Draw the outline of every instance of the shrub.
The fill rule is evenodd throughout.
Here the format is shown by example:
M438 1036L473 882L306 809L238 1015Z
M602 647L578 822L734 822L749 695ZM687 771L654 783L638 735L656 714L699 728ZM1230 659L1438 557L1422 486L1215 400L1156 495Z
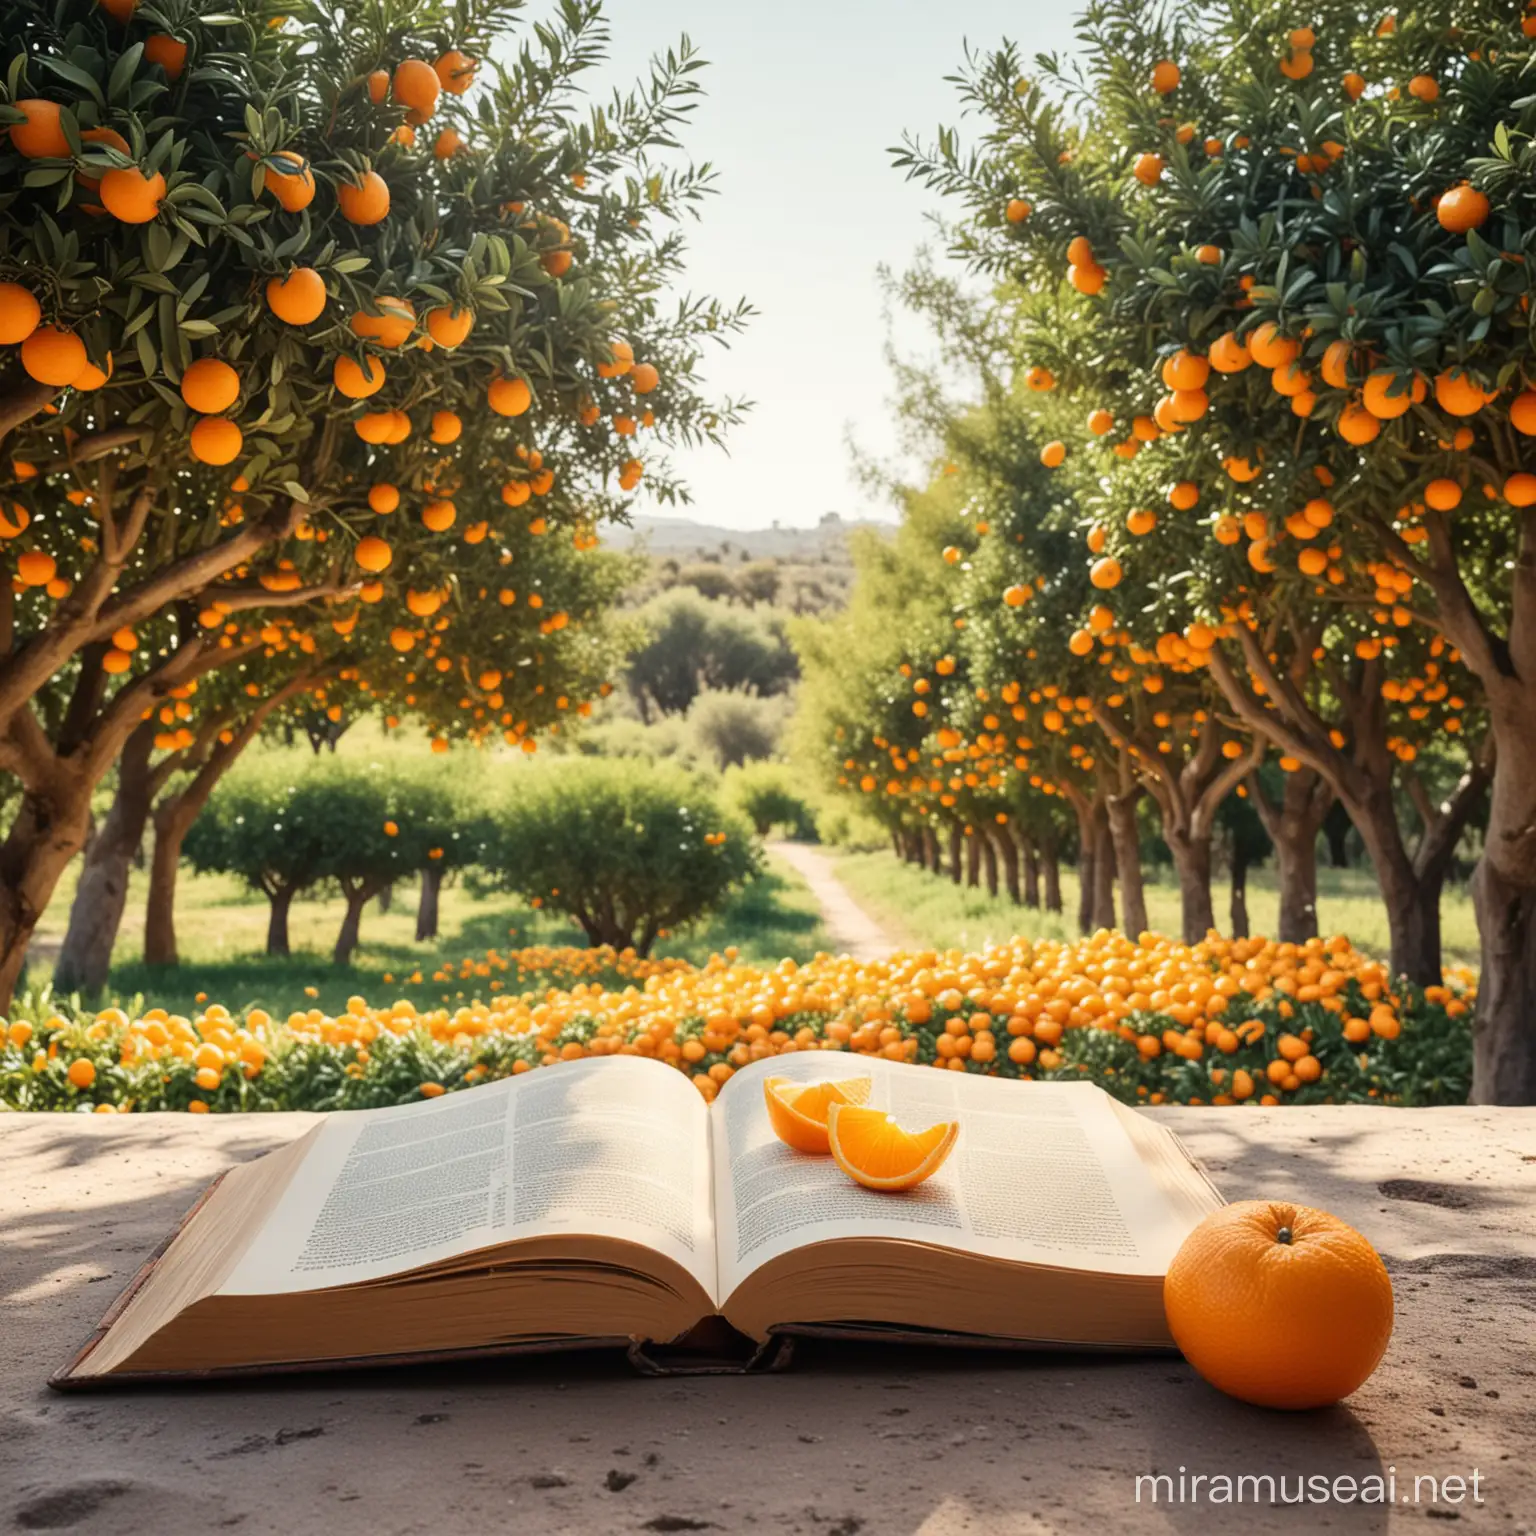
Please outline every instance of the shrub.
M688 722L700 756L721 770L740 767L749 762L769 758L777 752L786 725L786 698L761 698L742 690L710 690L699 693L688 712Z
M757 858L748 827L698 780L676 769L640 760L569 760L519 775L487 823L486 883L573 916L593 945L606 944L647 955L658 936L714 910L729 891L757 872Z
M734 769L725 775L723 789L727 802L750 822L759 836L766 837L777 828L798 839L817 841L816 814L811 804L791 786L791 771L783 764L759 762Z

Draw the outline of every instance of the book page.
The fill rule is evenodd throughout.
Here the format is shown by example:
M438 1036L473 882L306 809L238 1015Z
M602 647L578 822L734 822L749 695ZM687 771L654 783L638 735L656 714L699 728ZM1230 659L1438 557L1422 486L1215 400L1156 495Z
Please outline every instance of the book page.
M382 1110L335 1113L328 1117L297 1174L222 1286L219 1294L270 1294L319 1289L380 1279L511 1240L565 1234L625 1240L659 1251L689 1270L712 1297L717 1295L708 1107L685 1077L666 1065L637 1057L615 1056L563 1064L418 1104Z
M732 1078L713 1106L720 1284L726 1299L758 1266L795 1248L830 1239L876 1237L932 1243L1013 1261L1128 1275L1161 1275L1189 1230L1188 1214L1177 1211L1139 1157L1107 1096L1089 1084L1024 1083L825 1052L789 1054L745 1068ZM914 1190L896 1193L867 1190L850 1179L831 1158L798 1154L775 1137L764 1105L763 1080L775 1074L809 1082L868 1076L873 1080L869 1104L893 1115L904 1128L917 1131L942 1120L960 1120L959 1141L941 1169Z

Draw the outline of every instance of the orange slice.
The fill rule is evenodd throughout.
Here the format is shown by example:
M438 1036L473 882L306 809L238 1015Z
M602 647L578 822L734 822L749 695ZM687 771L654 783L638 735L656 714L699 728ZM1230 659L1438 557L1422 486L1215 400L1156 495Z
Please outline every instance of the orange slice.
M860 1105L867 1101L871 1088L870 1079L862 1078L805 1085L775 1075L764 1080L765 1101L772 1128L782 1141L801 1152L825 1154L830 1150L827 1129L829 1108L835 1105Z
M877 1109L834 1103L829 1106L827 1121L829 1148L838 1165L859 1184L872 1189L893 1191L911 1188L928 1178L944 1163L959 1135L959 1121L941 1122L913 1134L902 1130L890 1116Z

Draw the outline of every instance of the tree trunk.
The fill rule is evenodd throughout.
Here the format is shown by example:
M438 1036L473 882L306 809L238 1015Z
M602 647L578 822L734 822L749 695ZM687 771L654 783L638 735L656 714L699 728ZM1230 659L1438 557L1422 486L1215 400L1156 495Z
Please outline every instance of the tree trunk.
M1095 844L1095 855L1093 863L1093 899L1090 919L1093 930L1114 929L1116 925L1114 894L1115 867L1113 846L1109 828L1107 807L1100 801L1095 805L1093 817Z
M196 816L181 794L157 806L154 815L155 835L145 919L144 955L146 966L175 966L180 963L175 924L176 897L183 842ZM287 954L285 928L284 947L280 952Z
M965 884L971 888L977 888L980 883L981 849L980 840L972 830L964 835L966 878Z
M1051 833L1041 839L1039 848L1044 891L1044 911L1060 915L1063 911L1063 901L1061 888L1059 852L1055 834Z
M287 887L280 887L275 891L269 892L270 912L266 951L269 956L289 956L291 952L289 936L289 913L296 891Z
M926 868L933 873L940 876L943 872L943 858L941 846L931 826L925 822L922 832Z
M1231 858L1229 917L1231 938L1248 938L1251 929L1246 897L1247 885L1248 858L1234 842Z
M1473 1102L1502 1105L1536 1105L1536 884L1519 884L1504 877L1493 862L1494 828L1490 825L1489 850L1479 862L1471 883L1480 936L1481 964L1473 1036ZM1531 824L1527 822L1522 841L1530 841Z
M1211 888L1211 846L1209 838L1195 838L1164 824L1164 837L1173 858L1180 891L1182 936L1184 944L1195 944L1204 940L1209 931L1216 928Z
M1347 808L1370 856L1386 908L1389 927L1391 972L1423 985L1439 984L1442 978L1439 896L1440 881L1435 881L1432 896L1427 893L1404 846L1390 787L1373 787L1373 793L1358 803L1351 802Z
M1091 825L1082 827L1079 842L1078 867L1079 893L1077 924L1080 933L1085 936L1093 932L1093 906L1096 871L1097 850Z
M343 888L346 904L345 915L333 951L333 964L340 966L349 964L352 956L360 941L360 926L363 910L367 903L377 892L377 888L364 883L351 889Z
M389 882L378 894L377 899L378 912L382 915L386 915L390 912L392 905L394 890L393 882Z
M901 831L893 827L890 831L890 836L893 853L899 861L906 857Z
M14 819L0 851L0 1012L7 1012L25 969L28 948L36 926L68 864L85 843L89 826L91 785L85 776L68 768L55 774L44 788L24 790Z
M423 869L415 935L417 941L422 942L438 938L439 929L439 899L443 878L442 865L434 863Z
M1013 837L1006 826L1002 826L993 834L989 834L989 839L995 848L995 857L1001 861L1004 886L1012 903L1016 905L1022 905L1018 849Z
M1336 804L1330 811L1324 823L1324 830L1328 844L1330 866L1334 868L1349 868L1348 834L1353 829L1348 814L1341 805Z
M959 824L951 824L949 831L949 872L951 880L957 885L961 884L963 879L962 858L963 835Z
M149 767L157 725L152 721L139 725L126 744L118 766L118 787L109 811L86 849L78 887L71 907L67 933L55 965L54 988L56 992L97 994L106 986L114 948L124 911L133 858L141 844L152 804L153 782Z
M1315 769L1304 767L1284 775L1283 795L1277 804L1269 799L1257 774L1249 776L1249 797L1274 848L1280 900L1277 936L1281 942L1302 943L1318 934L1316 845L1319 830L1331 820L1335 803L1332 789ZM1347 831L1349 823L1340 810L1340 817Z
M980 847L983 875L989 896L996 898L999 892L999 867L996 848L990 834L983 828L978 827L973 835Z
M1119 879L1125 932L1134 939L1149 929L1145 898L1136 809L1141 790L1137 788L1128 793L1109 796L1107 800L1108 825Z
M1023 867L1023 898L1025 906L1038 910L1041 905L1040 882L1040 859L1035 840L1027 833L1019 831L1016 835L1022 857Z

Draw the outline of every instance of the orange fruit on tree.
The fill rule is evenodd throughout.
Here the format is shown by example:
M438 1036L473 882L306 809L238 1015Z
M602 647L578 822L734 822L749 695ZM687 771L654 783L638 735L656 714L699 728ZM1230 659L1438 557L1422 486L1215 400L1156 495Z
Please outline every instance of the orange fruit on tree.
M1212 1385L1238 1399L1270 1408L1303 1409L1327 1406L1355 1391L1373 1373L1389 1342L1394 1319L1391 1279L1373 1247L1360 1233L1327 1212L1284 1202L1246 1201L1229 1205L1205 1218L1183 1242L1164 1281L1164 1303L1170 1331L1189 1363Z
M373 341L387 349L397 349L408 339L415 327L416 311L408 301L393 296L381 296L373 301L381 313L375 314L359 311L352 316L349 324L354 336Z
M70 156L70 148L61 123L61 107L56 103L42 99L26 98L15 101L12 106L23 115L23 120L11 126L9 131L12 147L25 158L64 158Z
M438 134L433 146L434 157L440 160L449 159L463 147L463 139L455 129L449 127L444 129Z
M462 344L468 337L475 322L474 310L467 308L439 306L427 312L425 324L428 332L435 344L451 350Z
M1423 74L1413 76L1408 85L1408 93L1416 99L1427 104L1436 101L1440 94L1440 87L1433 77Z
M370 72L366 79L366 87L371 102L376 105L381 104L385 101L389 93L391 81L388 70L380 68Z
M1164 360L1161 375L1165 386L1172 391L1190 391L1203 389L1208 379L1211 368L1210 362L1200 355L1182 348Z
M27 587L44 587L56 577L56 563L53 556L41 551L29 551L22 554L17 560L17 577Z
M1429 507L1437 511L1446 512L1453 510L1460 504L1463 494L1461 486L1452 479L1441 477L1430 481L1425 487L1424 500Z
M1242 371L1252 364L1253 359L1247 346L1233 332L1226 332L1211 345L1209 352L1209 362L1219 373L1232 374Z
M1454 233L1463 233L1482 224L1490 214L1489 199L1482 193L1465 182L1443 193L1436 207L1437 217L1442 227Z
M388 215L390 208L390 193L387 183L374 171L363 172L355 181L343 181L337 184L338 204L344 218L358 226L371 226L382 222Z
M867 1103L872 1084L869 1078L857 1078L813 1084L799 1084L781 1076L770 1076L763 1081L764 1099L770 1123L778 1139L800 1152L825 1155L830 1151L828 1132L828 1111L833 1104L862 1105Z
M1344 75L1341 82L1343 90L1351 101L1357 101L1366 88L1366 81L1363 75L1352 71Z
M1015 198L1006 203L1005 216L1008 222L1014 224L1022 223L1028 217L1032 210L1032 205L1023 199Z
M1191 481L1183 481L1175 484L1169 492L1168 500L1176 510L1185 511L1192 510L1199 500L1199 487Z
M387 482L380 482L373 485L368 492L368 502L370 507L376 514L386 515L396 510L400 502L400 493L396 486Z
M34 381L55 388L63 388L73 383L87 365L88 357L83 342L72 332L53 326L37 326L21 344L21 359L24 370Z
M235 404L240 392L240 379L234 368L220 359L204 358L191 363L182 376L180 391L183 401L195 412L206 415L222 414Z
M1161 156L1151 152L1147 152L1138 156L1133 166L1133 176L1144 185L1153 186L1161 179L1164 168L1164 162Z
M456 441L462 433L462 419L455 413L447 410L434 413L430 436L433 443L446 446Z
M184 70L188 49L187 44L168 34L155 34L144 40L144 58L151 63L159 65L172 83L178 80Z
M1526 389L1511 402L1509 409L1509 417L1511 424L1523 435L1536 435L1536 391Z
M158 215L167 187L164 176L158 171L147 177L137 166L107 170L101 178L98 194L102 204L110 214L121 222L129 224L149 223Z
M1465 416L1474 414L1485 406L1491 398L1468 373L1456 369L1446 369L1435 378L1435 399L1442 409L1452 415Z
M436 71L424 61L416 59L406 59L396 68L392 82L394 99L423 121L432 116L438 105L442 83Z
M0 344L16 345L26 341L41 323L41 309L37 299L27 288L12 282L0 282Z
M1507 478L1503 487L1504 498L1510 505L1522 508L1536 503L1536 475L1526 472L1516 472Z
M118 22L125 25L131 20L138 0L97 0L98 5Z
M473 85L477 66L477 62L457 49L450 49L440 56L432 66L443 90L455 95L463 95Z
M1093 296L1101 291L1107 278L1107 272L1095 262L1084 265L1080 264L1069 265L1068 280L1075 289L1086 296Z
M650 363L642 362L635 365L631 374L631 382L634 392L641 395L650 393L659 387L660 379L659 371Z
M1064 462L1066 455L1066 447L1064 443L1058 440L1054 440L1043 447L1040 454L1040 462L1047 468L1057 468Z
M291 151L280 151L272 158L284 162L285 169L267 165L264 172L264 186L287 212L299 212L309 206L315 195L316 183L311 169L301 156Z
M1362 403L1370 414L1380 420L1394 419L1406 413L1414 402L1424 398L1426 390L1422 377L1415 373L1406 385L1397 371L1389 368L1375 369L1367 376L1362 393Z
M238 456L243 445L243 433L237 424L225 417L204 416L197 421L190 434L190 448L193 456L201 462L216 466L229 464Z
M1265 322L1255 329L1248 338L1248 348L1252 361L1271 371L1282 367L1299 356L1300 342L1284 335L1275 322Z
M1177 88L1181 79L1181 71L1177 64L1168 59L1155 64L1151 78L1152 88L1160 94L1167 95Z
M531 388L522 378L503 378L494 379L489 386L487 398L491 409L502 416L513 417L523 415L532 405Z
M425 527L434 532L443 532L452 527L456 519L456 507L453 501L445 499L436 499L426 503L421 514L421 521Z
M1337 421L1337 429L1341 437L1353 445L1362 446L1374 440L1381 432L1381 423L1377 416L1362 405L1352 402L1342 408Z
M1119 584L1123 576L1123 572L1120 562L1112 556L1106 556L1095 562L1090 569L1090 582L1096 588L1102 590L1110 590Z
M833 1101L827 1108L829 1150L840 1168L865 1188L893 1192L916 1187L939 1169L953 1149L960 1130L958 1121L941 1122L915 1134L903 1130L892 1117L881 1110Z
M110 380L113 370L112 356L109 352L106 357L106 365L104 369L88 361L72 382L72 388L78 391L89 392L101 388Z
M556 278L564 276L570 269L573 263L573 254L569 249L562 248L546 251L540 258L541 264L548 275Z
M266 287L266 298L269 307L276 316L288 324L299 326L310 324L323 313L328 297L325 282L315 269L308 267L296 267L284 278L271 278Z
M381 362L373 357L366 358L366 369L350 356L337 357L333 370L333 382L337 390L346 397L354 399L368 398L379 391L385 383L385 371Z
M393 561L393 552L388 542L377 536L369 535L359 540L354 552L355 563L363 570L373 574L383 573Z
M382 445L388 441L394 424L394 411L365 412L354 423L354 429L358 437L364 442L373 445Z

